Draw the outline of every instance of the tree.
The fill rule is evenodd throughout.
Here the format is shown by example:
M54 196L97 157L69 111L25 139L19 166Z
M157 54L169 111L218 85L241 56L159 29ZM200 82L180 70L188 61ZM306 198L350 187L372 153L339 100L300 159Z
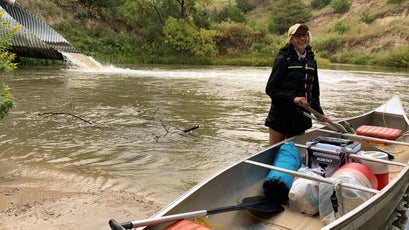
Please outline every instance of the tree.
M219 25L217 29L221 32L218 36L217 43L219 54L224 55L235 55L239 53L242 54L249 53L253 44L254 44L259 40L261 40L261 32L254 29L248 25L241 23L224 23Z
M0 12L0 31L2 31L0 38L0 73L10 72L18 66L13 62L15 55L8 52L10 46L10 42L13 35L20 27L18 26L10 27L8 20L4 19L5 12ZM10 89L3 81L0 91L0 119L3 119L14 105L15 103L12 97Z
M312 16L311 10L305 5L304 1L300 0L295 0L291 1L285 0L278 0L275 4L272 9L272 13L269 24L269 31L274 33L281 34L287 32L288 28L292 25L296 23L302 23L306 22L310 20Z
M170 17L167 21L165 27L163 28L166 39L165 42L167 44L174 50L174 54L185 55L189 56L192 55L201 57L206 56L215 56L217 52L216 45L213 38L217 35L216 31L197 28L193 23L189 23L182 19L178 19Z
M237 7L231 4L226 4L220 11L215 13L214 20L215 21L219 23L224 22L232 22L245 23L246 21L246 19L242 11Z
M238 8L243 12L245 13L250 11L256 8L257 4L256 5L255 1L247 0L236 0L236 2L237 8Z

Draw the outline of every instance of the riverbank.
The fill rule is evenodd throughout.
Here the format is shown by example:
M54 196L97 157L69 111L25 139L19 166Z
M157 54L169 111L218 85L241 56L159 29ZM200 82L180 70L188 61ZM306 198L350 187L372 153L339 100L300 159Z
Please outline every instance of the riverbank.
M27 182L8 182L0 184L0 229L7 230L21 230L25 229L38 230L58 230L63 229L67 230L88 229L110 229L108 225L108 220L120 215L123 219L125 215L128 219L123 221L146 218L158 211L153 204L146 199L138 199L138 195L131 192L121 191L106 190L86 192L65 192L63 189L57 190L45 187L44 184Z

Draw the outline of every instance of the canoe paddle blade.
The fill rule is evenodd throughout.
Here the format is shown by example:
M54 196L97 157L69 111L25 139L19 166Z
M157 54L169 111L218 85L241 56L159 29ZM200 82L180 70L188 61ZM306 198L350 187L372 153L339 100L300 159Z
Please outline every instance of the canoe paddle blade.
M284 209L282 206L276 203L272 203L272 201L266 197L264 196L254 196L252 197L247 197L242 200L242 206L244 206L247 210L263 212L268 213L277 213L283 211Z

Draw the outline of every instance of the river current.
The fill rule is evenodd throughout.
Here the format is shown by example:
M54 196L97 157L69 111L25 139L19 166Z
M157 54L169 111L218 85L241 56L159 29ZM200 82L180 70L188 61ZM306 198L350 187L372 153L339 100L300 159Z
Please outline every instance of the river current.
M58 189L77 191L93 191L115 189L129 190L140 194L141 198L148 197L160 206L167 204L207 177L236 162L265 148L268 137L268 130L263 124L269 108L270 101L264 90L271 69L263 67L189 66L106 66L100 70L46 68L20 69L2 78L11 88L17 105L6 118L0 122L0 181L35 179L39 186L46 185ZM319 70L321 93L321 103L326 114L334 121L361 114L375 108L394 95L399 94L406 110L409 111L409 73L404 71L348 69L341 67ZM183 132L192 128L192 132Z

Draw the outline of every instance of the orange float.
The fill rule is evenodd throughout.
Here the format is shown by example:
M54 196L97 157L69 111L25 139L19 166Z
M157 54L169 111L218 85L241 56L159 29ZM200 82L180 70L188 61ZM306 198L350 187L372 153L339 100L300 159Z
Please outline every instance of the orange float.
M210 230L212 229L205 226L199 224L185 219L184 219L176 222L164 229L167 230Z

